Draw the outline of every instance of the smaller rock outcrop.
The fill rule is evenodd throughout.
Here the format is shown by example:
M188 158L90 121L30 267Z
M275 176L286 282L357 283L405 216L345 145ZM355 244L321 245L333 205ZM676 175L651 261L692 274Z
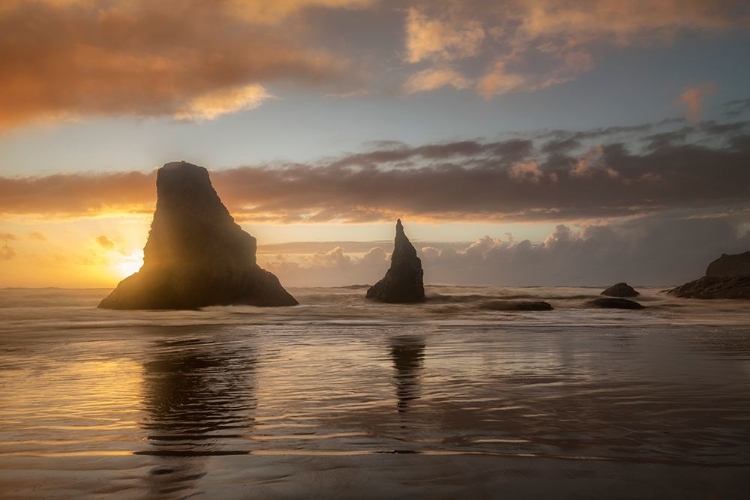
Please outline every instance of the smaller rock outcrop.
M388 303L416 303L425 301L425 295L423 283L423 271L420 260L415 249L405 234L403 226L399 218L396 227L396 234L393 253L391 259L391 266L384 278L367 290L366 298Z
M667 291L668 294L682 298L709 299L750 299L750 274L745 275L729 276L706 276L677 287Z
M527 301L505 300L491 300L479 304L478 309L482 310L505 311L549 311L554 309L548 302L540 301Z
M598 298L585 303L588 307L612 309L620 309L639 310L646 308L641 304L634 301L622 298Z
M601 295L612 297L636 297L640 295L640 293L626 283L622 282L614 285L601 292Z
M750 275L750 251L742 253L730 255L724 254L718 259L710 263L705 274L707 276L717 276L722 277L742 275Z

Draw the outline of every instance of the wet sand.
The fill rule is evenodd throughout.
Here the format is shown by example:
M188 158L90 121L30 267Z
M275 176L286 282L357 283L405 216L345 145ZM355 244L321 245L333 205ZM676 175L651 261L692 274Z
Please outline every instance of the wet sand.
M375 498L746 498L750 478L750 312L729 302L678 301L647 290L644 311L601 311L580 306L599 290L546 288L506 290L444 286L430 290L442 298L422 306L381 306L364 301L358 289L311 289L295 291L303 306L291 309L221 308L187 312L116 312L92 308L103 291L0 290L0 494L1 498L233 498L344 497ZM548 300L556 310L516 312L480 310L480 301L512 294L523 300Z

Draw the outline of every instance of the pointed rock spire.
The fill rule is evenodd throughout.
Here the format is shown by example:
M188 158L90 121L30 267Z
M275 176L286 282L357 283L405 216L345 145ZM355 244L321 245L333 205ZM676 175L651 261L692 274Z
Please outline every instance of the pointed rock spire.
M183 161L168 163L157 172L157 204L148 240L144 249L144 263L140 271L123 280L113 292L100 303L99 307L114 309L189 309L215 305L244 304L262 306L279 306L296 305L297 301L281 286L277 277L256 265L256 239L244 231L235 222L213 188L206 169Z
M423 302L425 298L421 261L417 255L416 250L407 237L400 219L398 219L396 226L396 234L394 248L391 259L391 266L384 277L367 291L367 298L389 303L410 303Z

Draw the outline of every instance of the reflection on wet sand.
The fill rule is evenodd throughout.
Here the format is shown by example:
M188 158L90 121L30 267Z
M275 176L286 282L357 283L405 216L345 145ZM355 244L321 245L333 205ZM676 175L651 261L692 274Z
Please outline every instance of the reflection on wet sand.
M391 354L396 372L394 376L396 387L398 413L404 414L408 409L411 402L420 397L420 375L423 367L425 343L423 337L404 336L392 339L390 344Z
M153 358L144 364L143 399L147 416L141 427L147 432L149 449L138 453L156 457L154 466L147 477L148 486L153 495L183 497L192 493L198 482L206 473L206 462L210 456L249 453L232 444L247 442L247 434L253 426L256 407L253 378L255 359L245 346L242 352L222 352L222 347L203 339L157 341L152 346Z

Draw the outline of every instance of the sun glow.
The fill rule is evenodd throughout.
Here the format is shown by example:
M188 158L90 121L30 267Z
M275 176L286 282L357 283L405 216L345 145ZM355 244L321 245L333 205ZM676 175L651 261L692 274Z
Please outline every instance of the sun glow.
M137 251L125 256L119 262L115 264L115 268L117 275L123 278L127 277L139 271L143 264L143 251Z

